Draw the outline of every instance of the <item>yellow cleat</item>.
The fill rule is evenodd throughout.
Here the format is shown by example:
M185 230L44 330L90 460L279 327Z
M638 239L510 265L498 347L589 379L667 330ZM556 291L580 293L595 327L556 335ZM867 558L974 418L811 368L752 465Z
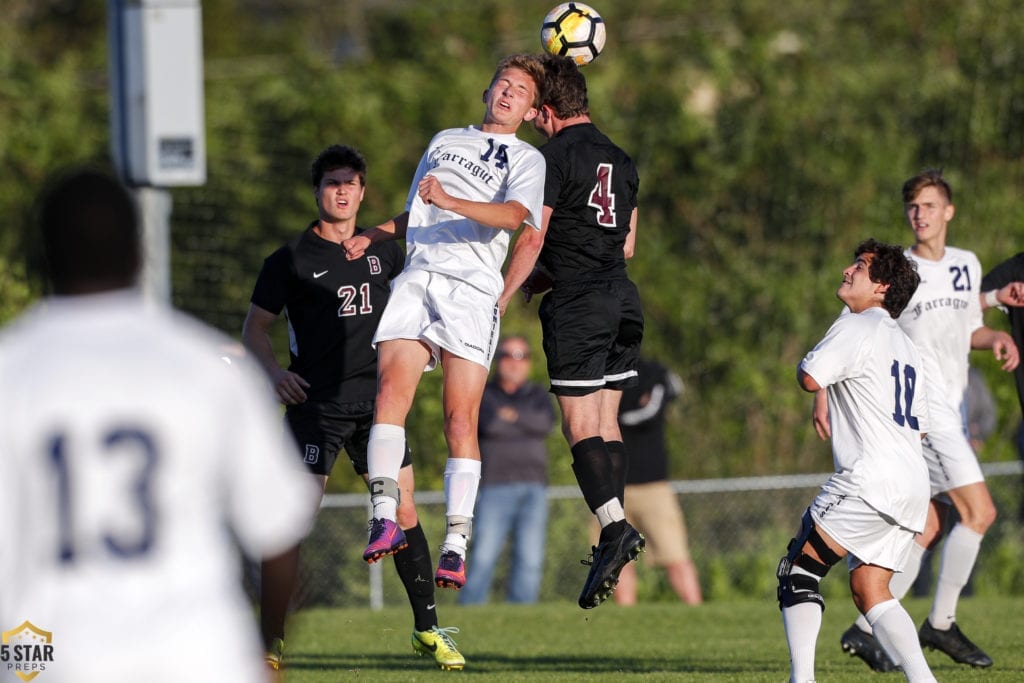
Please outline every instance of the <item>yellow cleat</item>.
M438 628L436 626L426 631L413 631L411 641L415 652L421 656L428 654L432 655L439 668L443 670L462 670L465 665L465 659L456 648L456 644L450 635L460 632L457 627Z
M283 640L276 637L273 641L269 650L265 655L265 661L268 666L275 671L281 670L283 660L283 656L284 644Z

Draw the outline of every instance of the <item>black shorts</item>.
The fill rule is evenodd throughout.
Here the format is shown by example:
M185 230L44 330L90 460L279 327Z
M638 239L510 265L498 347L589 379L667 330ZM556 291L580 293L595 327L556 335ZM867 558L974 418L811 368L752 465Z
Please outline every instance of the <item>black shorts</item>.
M546 357L552 392L557 395L582 396L603 389L621 389L637 384L637 367L644 325L641 303L636 286L627 278L587 281L557 287L545 295L538 310L543 332L543 346Z
M304 463L313 474L330 475L340 451L343 447L356 473L361 476L367 473L367 447L370 429L373 423L374 401L365 401L341 404L327 402L309 402L287 406L285 420L300 448ZM407 444L401 467L412 464L410 451Z

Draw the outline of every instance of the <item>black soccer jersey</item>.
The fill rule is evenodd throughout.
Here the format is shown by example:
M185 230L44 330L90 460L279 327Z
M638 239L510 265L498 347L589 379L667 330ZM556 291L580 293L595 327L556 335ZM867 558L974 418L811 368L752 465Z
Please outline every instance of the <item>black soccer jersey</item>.
M564 128L540 149L547 163L544 204L553 209L539 262L556 283L625 277L624 243L628 234L631 214L636 206L639 180L636 168L630 157L591 123L583 123Z
M343 247L316 235L311 226L265 259L251 298L252 303L274 314L284 311L288 322L291 363L289 369L309 381L308 400L348 403L375 399L376 394L377 354L371 343L390 294L390 282L403 268L404 256L399 245L393 240L372 245L364 257L354 261L347 261Z

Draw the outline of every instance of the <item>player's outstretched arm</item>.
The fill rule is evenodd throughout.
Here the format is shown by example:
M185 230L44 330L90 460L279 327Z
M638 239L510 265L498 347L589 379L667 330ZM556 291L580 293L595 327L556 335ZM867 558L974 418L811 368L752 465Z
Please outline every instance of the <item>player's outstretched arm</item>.
M378 242L404 238L407 231L409 216L409 212L404 212L392 219L345 240L341 244L345 251L347 260L356 260L362 257L371 245Z
M1010 372L1016 369L1020 361L1018 348L1012 338L1008 333L983 326L978 328L972 333L971 342L971 349L991 349L996 359L1003 362L1001 368L1005 371Z
M1001 288L980 293L980 297L982 310L1000 305L1018 307L1024 306L1024 282L1011 282Z

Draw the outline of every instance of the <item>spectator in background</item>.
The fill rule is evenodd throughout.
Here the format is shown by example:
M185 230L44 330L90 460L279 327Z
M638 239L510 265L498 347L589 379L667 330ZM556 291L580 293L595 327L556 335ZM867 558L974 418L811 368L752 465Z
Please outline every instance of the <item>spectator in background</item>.
M690 556L685 519L677 498L668 483L668 455L665 436L665 418L668 404L682 393L683 385L678 375L656 361L641 357L638 368L639 385L624 390L619 408L619 424L629 461L626 479L625 498L625 518L647 538L648 563L664 569L670 585L680 600L689 605L702 604L702 594L697 570ZM634 605L637 597L636 571L631 562L622 569L614 599L618 605Z
M460 594L460 603L464 605L481 604L487 601L498 559L507 539L511 538L511 566L508 578L507 601L514 603L535 603L539 595L545 552L547 513L547 451L545 439L555 424L554 408L545 388L529 381L531 366L531 351L527 338L520 336L510 336L500 340L495 373L485 388L480 408L479 435L482 459L482 477L476 515L473 544L475 562L469 571L466 585Z

